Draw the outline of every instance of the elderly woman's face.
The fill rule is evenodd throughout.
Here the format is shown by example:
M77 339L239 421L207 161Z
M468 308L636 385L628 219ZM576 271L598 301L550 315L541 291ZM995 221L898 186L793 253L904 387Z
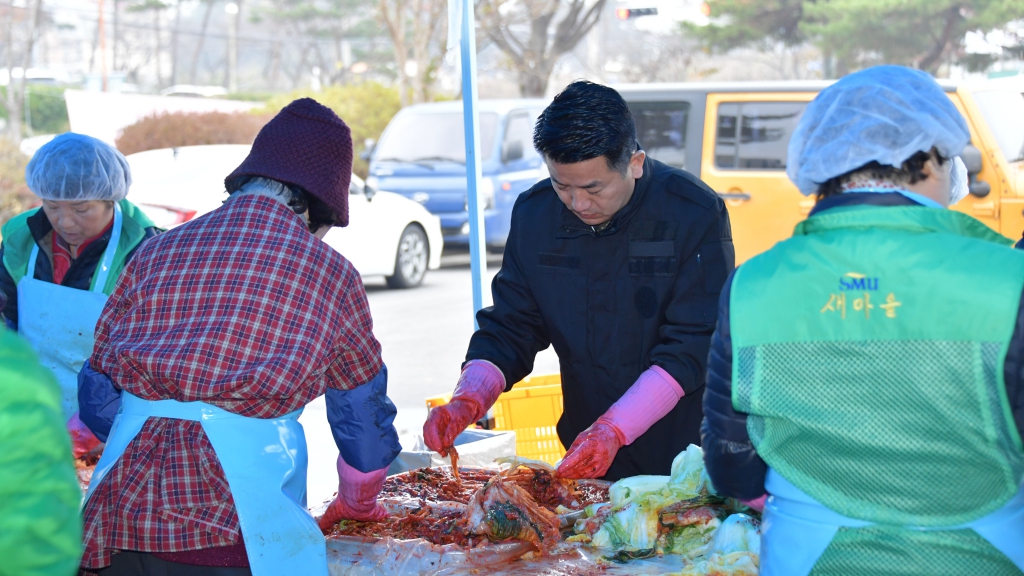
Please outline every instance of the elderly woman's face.
M100 234L113 219L113 203L108 201L55 201L43 200L43 208L46 216L56 232L71 246L79 246L87 240Z

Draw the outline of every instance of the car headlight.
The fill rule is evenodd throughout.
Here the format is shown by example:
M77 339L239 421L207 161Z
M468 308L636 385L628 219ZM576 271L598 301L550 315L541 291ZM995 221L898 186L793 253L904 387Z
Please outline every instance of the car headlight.
M495 180L488 178L480 178L480 188L476 189L477 197L479 198L484 210L489 210L495 207ZM466 191L466 204L464 209L469 212L469 191Z
M489 178L482 178L478 190L478 197L482 204L484 210L493 209L495 204L495 188L493 179ZM468 211L468 196L466 205Z

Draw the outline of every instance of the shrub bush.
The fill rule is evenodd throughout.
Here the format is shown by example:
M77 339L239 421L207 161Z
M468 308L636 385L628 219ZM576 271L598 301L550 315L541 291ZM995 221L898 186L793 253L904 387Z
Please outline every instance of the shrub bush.
M222 144L251 144L259 131L272 116L263 114L211 112L207 113L167 113L148 116L122 130L115 142L118 149L125 155L148 150L195 145Z
M28 88L28 96L32 128L35 134L57 134L66 132L70 130L68 114L64 96L64 88L53 86L31 85Z
M327 87L319 92L304 90L271 98L265 107L250 113L177 113L149 116L123 129L116 141L117 148L125 155L147 150L191 145L214 144L251 144L261 127L295 98L309 97L334 110L349 126L352 132L355 154L353 171L364 179L367 175L368 165L358 157L365 149L365 139L378 139L388 123L401 107L397 90L374 82Z
M25 168L30 158L23 154L18 147L5 138L0 138L0 227L12 217L39 204L39 199L31 193L25 182Z
M31 84L27 88L27 94L32 132L36 134L57 134L69 131L69 122L63 87ZM0 118L8 120L8 113L5 106L0 105ZM5 99L7 87L0 87L0 98Z
M320 93L306 90L276 97L270 100L263 112L267 114L275 114L293 100L304 97L309 97L332 109L351 129L355 153L353 171L361 177L366 178L369 165L358 156L366 149L364 143L367 138L378 139L390 120L401 108L398 90L373 82L361 82L363 83L325 87Z

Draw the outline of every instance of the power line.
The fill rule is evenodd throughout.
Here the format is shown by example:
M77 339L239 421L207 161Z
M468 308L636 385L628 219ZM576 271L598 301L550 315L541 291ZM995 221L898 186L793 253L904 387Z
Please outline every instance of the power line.
M376 39L384 39L391 40L384 34L373 36L357 36L346 38L327 38L311 36L291 37L272 37L237 36L237 40L256 43L277 44L302 44L334 42L340 40L352 43L365 44L373 43ZM201 31L167 28L162 28L161 32L175 33L186 36L201 37L228 40L228 35L207 31L205 34ZM130 23L122 20L118 26L140 30L155 31L153 25L146 25ZM98 24L98 17L85 16L78 19L93 24ZM73 11L82 14L90 14L94 12L76 8L64 8L63 10Z

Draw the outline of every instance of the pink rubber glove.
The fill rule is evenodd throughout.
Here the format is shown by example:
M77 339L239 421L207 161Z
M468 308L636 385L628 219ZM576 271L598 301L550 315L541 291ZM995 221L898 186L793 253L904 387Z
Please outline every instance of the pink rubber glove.
M75 459L81 458L97 447L102 443L80 419L78 412L75 412L66 424L69 433L73 442L73 454Z
M322 531L326 531L343 519L366 521L381 521L388 517L388 513L376 500L383 487L387 474L387 468L364 473L348 465L340 454L336 463L339 476L339 488L337 496L328 507L323 516L318 519L318 524Z
M764 494L758 498L751 500L741 500L741 503L759 512L763 512L766 501L768 495Z
M578 436L557 468L556 475L565 478L598 478L604 476L621 446L630 444L670 412L684 395L683 389L665 370L657 366L653 366L644 372L623 396L590 427Z
M432 450L446 456L456 437L470 425L483 417L505 388L505 377L493 363L482 360L472 360L465 365L450 403L431 410L424 425L423 432L425 444Z

